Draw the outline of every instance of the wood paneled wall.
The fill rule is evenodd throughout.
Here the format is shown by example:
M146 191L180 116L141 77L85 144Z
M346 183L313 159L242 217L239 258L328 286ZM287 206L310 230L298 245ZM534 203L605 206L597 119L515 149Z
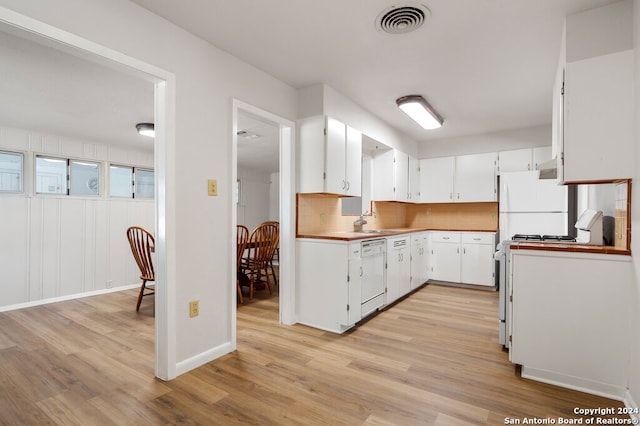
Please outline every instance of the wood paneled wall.
M126 286L138 283L139 272L131 254L125 232L127 227L135 224L155 232L154 201L100 197L75 197L51 195L34 195L31 186L32 170L29 166L35 153L51 154L63 157L121 164L153 168L153 154L100 144L66 139L19 129L0 127L0 150L23 152L25 159L25 194L0 194L0 310L33 302Z

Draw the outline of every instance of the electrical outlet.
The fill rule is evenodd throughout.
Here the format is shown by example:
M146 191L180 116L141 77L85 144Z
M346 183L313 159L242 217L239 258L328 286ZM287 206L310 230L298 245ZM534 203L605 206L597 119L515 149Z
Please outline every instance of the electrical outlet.
M113 286L113 281L111 280L107 280L106 283L106 288L111 289Z
M190 301L189 304L189 316L191 317L195 317L199 315L199 301L197 300L193 301Z
M211 196L217 196L217 180L215 179L209 179L208 182L208 195Z

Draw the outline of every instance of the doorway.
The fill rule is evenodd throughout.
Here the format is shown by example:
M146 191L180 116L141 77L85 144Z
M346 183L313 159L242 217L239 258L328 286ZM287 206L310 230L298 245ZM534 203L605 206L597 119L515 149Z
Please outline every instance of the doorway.
M278 198L277 205L277 216L280 223L279 283L279 317L282 324L294 324L294 292L295 260L294 256L295 238L295 154L293 136L295 123L240 101L234 99L232 118L233 123L232 172L232 183L237 183L239 175L239 149L244 151L248 142L239 142L240 138L247 134L238 132L251 132L245 138L256 139L260 137L258 128L265 132L273 132L273 140L265 147L269 152L261 155L271 160L254 163L271 163L261 172L270 175L273 181L277 175L277 182L272 183L277 189ZM239 215L253 222L260 221L256 216L250 218L236 203L231 203L232 207L233 229L235 229ZM232 291L231 303L233 307L232 329L234 334L232 340L234 349L236 345L236 323L237 293ZM236 270L235 250L231 250L231 276L235 280ZM246 168L250 166L252 160L240 163ZM231 243L233 248L236 244L234 231ZM278 166L278 174L274 173L276 162ZM249 125L255 126L253 130L247 130ZM235 281L229 288L236 289ZM261 217L268 217L270 213L266 212ZM277 149L277 161L274 159ZM240 192L244 191L240 185Z
M166 71L46 24L12 12L7 9L0 8L0 29L5 32L14 34L96 64L137 77L154 85L155 104L153 110L156 132L153 159L156 192L154 210L156 229L156 255L155 338L156 342L155 363L155 375L162 379L170 379L176 377L175 346L175 297L171 297L175 292L175 281L171 275L175 268L172 258L167 256L166 216L171 204L166 201L175 192L173 187L167 187L166 177L168 160L167 151L171 152L174 145L173 133L175 110L175 77Z

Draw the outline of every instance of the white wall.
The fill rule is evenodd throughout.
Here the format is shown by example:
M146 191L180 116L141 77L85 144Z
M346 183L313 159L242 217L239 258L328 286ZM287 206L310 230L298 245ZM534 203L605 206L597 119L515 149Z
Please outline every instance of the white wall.
M271 174L264 172L259 172L252 170L238 168L238 178L241 182L241 192L240 201L237 207L237 223L246 226L250 232L257 226L266 221L270 220L270 214L271 206L270 202L271 184Z
M390 126L380 119L351 100L325 84L319 84L299 90L299 119L320 115L327 115L340 121L356 129L379 142L413 156L417 155L417 145L415 141Z
M133 225L143 226L153 232L155 227L154 200L114 199L106 197L104 190L100 197L86 197L55 195L35 195L33 188L33 159L36 154L48 154L61 157L102 162L102 178L108 162L131 166L153 167L153 153L110 147L103 144L77 140L20 129L0 127L0 149L24 153L25 192L21 194L0 193L0 310L32 304L36 302L67 296L98 292L139 283L139 272L131 254L125 234L126 228ZM132 309L135 302L132 298Z
M507 130L499 132L443 139L437 139L426 142L423 142L418 145L418 158L429 158L461 155L503 151L551 145L551 125L546 125L527 128Z
M640 252L640 238L632 233L631 248L633 255L635 274L635 285L632 292L631 309L631 332L629 338L631 346L629 360L630 358L629 397L636 404L640 404L640 278L640 257L636 254ZM640 179L640 90L635 90L635 121L636 125L635 132L635 152L621 153L619 155L633 155L635 162L635 173L633 177L632 194L632 225L632 229L640 230L640 187L638 183ZM640 0L634 0L634 45L636 50L635 87L640 87L640 36Z
M176 360L176 373L180 373L232 350L232 284L231 267L235 232L232 228L232 203L234 199L232 168L232 103L234 98L293 121L296 117L297 93L295 89L177 27L171 23L126 0L0 0L0 5L171 73L175 76L175 97L168 100L175 108L175 116L170 115L171 130L175 132L169 139L166 173L166 214L165 218L168 286L176 289L171 301L175 308L168 346L176 351L167 358ZM218 197L207 196L207 179L218 179ZM200 300L199 317L189 318L188 303L192 300Z
M270 175L269 198L269 221L280 221L280 189L279 185L280 175L279 173L273 173Z

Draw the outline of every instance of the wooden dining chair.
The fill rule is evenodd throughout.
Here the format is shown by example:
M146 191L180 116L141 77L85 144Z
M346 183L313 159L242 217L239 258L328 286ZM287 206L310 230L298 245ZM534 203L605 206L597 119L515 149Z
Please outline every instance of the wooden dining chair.
M276 287L278 286L278 281L273 264L274 260L277 259L279 265L279 222L277 221L268 221L263 223L271 224L275 225L277 227L278 237L278 244L277 242L275 249L274 247L274 252L271 259L270 258L269 264L272 276Z
M240 282L245 279L245 275L242 271L242 258L246 249L249 238L249 232L247 227L243 225L237 225L237 286L238 298L241 303L243 303L243 296Z
M140 311L139 310L143 296L153 295L155 291L147 287L147 283L155 280L154 269L151 254L155 246L155 241L153 235L145 229L137 226L133 226L128 228L126 232L133 256L140 270L140 278L142 282L137 300L136 311Z
M272 291L268 272L275 248L279 242L279 238L278 227L271 223L263 223L254 229L251 234L247 246L247 255L242 258L242 268L249 278L247 283L240 283L241 287L246 285L250 287L250 298L252 300L255 286L264 283L272 295ZM261 280L264 275L265 281Z

